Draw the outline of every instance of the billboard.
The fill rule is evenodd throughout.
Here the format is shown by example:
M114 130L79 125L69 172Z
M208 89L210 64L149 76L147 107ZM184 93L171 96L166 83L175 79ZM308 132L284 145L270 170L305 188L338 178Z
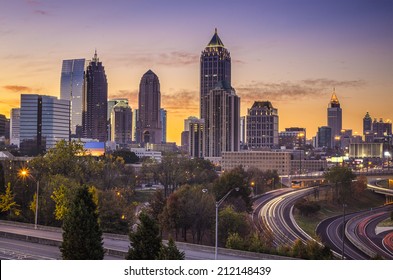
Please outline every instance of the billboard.
M84 149L86 150L87 154L89 154L93 156L103 156L105 153L105 142L88 142L84 143Z

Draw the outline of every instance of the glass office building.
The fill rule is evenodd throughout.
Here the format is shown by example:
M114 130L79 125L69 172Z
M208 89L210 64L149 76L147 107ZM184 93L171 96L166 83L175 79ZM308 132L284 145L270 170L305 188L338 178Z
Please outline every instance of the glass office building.
M70 102L67 100L63 100L52 96L48 96L33 94L22 94L21 97L20 120L20 148L22 155L33 156L42 153L55 146L57 141L64 140L68 140L70 128L69 124L70 114Z
M63 60L62 67L61 75L61 79L60 98L66 100L70 101L70 125L71 135L78 137L81 137L82 129L82 120L83 92L84 76L84 72L86 68L86 59L70 59L68 60Z

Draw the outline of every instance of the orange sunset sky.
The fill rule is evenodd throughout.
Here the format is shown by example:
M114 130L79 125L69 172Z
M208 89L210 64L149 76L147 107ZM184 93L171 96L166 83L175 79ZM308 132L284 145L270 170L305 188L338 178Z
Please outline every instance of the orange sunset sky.
M241 99L242 116L246 114L255 100L269 100L278 110L280 131L286 127L295 126L306 127L308 139L315 135L318 127L327 124L326 110L334 87L343 109L343 128L352 128L355 132L362 133L362 119L368 110L372 118L392 119L393 89L393 1L381 0L313 1L309 0L247 1L158 1L153 0L139 1L75 1L44 1L0 0L0 113L9 117L10 109L19 106L21 93L35 93L59 96L62 59L85 58L90 60L96 49L106 71L109 87L109 98L122 97L128 98L133 109L137 108L139 81L149 68L159 76L161 87L161 104L168 112L167 141L179 143L184 120L189 116L199 116L199 55L210 40L217 26L219 36L232 56L232 85Z

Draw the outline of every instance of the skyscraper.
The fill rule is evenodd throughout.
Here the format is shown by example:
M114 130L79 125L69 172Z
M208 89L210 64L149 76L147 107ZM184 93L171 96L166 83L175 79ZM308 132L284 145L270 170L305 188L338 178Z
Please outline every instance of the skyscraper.
M108 125L107 129L108 137L108 141L113 141L115 140L111 138L112 134L111 127L111 116L113 107L117 104L121 102L122 102L128 105L128 99L126 98L118 98L114 99L108 100L107 105L107 119Z
M236 94L234 89L225 81L220 81L204 98L204 105L206 109L205 128L204 138L205 146L204 157L220 157L223 151L238 151L240 147L240 99Z
M160 106L161 100L160 85L158 77L155 73L149 70L142 76L140 84L138 103L138 117L137 128L136 141L143 145L147 143L154 144L158 144L162 142L162 126L160 112L161 107Z
M256 101L250 109L248 109L247 121L247 143L249 148L252 149L265 147L272 148L278 146L278 110L272 106L271 102L267 101Z
M335 139L341 135L342 125L342 110L334 89L332 95L327 111L327 115L328 119L327 122L327 126L331 128L331 144L335 143Z
M317 144L319 148L331 148L332 146L332 139L331 134L332 136L332 131L331 127L327 126L321 126L323 127L318 127L317 140Z
M39 95L35 94L22 94L21 97L20 120L20 149L22 154L32 156L45 152L48 149L54 147L59 140L69 140L69 134L70 102L67 100L58 99L52 96Z
M212 38L206 47L202 52L200 60L200 115L201 119L206 119L207 109L205 108L204 97L208 95L210 90L216 87L217 83L221 81L225 81L229 85L231 85L231 59L229 51L225 47L218 35L216 28L215 32Z
M20 108L13 108L12 110L11 108L10 121L10 143L19 147L20 141Z
M188 150L190 156L194 158L199 158L203 157L204 149L204 137L205 129L204 120L202 119L191 119L188 123L189 127L187 132L188 134L188 142L187 146Z
M95 52L94 57L87 67L85 76L83 100L83 111L82 115L83 131L83 136L87 138L97 139L101 142L105 142L107 139L107 105L108 89L107 78L105 72L104 67L97 57L97 52Z
M6 133L6 125L7 119L5 115L1 114L0 115L0 137L5 137Z
M368 111L363 119L363 133L365 142L373 142L373 129L372 125L373 123L371 116L370 117L369 113Z
M166 143L167 141L167 110L166 110L163 108L160 109L160 114L162 129L162 143Z
M83 93L84 77L86 66L86 59L70 59L68 60L63 60L61 74L60 97L62 99L70 101L70 134L75 137L82 137L82 119L83 97Z
M110 120L111 120L111 141L113 141L117 144L127 144L131 142L132 138L132 109L128 104L128 100L126 101L120 101L112 108Z

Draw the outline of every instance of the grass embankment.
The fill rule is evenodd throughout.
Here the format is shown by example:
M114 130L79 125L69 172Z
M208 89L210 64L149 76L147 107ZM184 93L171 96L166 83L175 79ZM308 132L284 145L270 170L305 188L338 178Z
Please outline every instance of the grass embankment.
M147 189L143 190L144 189L140 190L135 190L135 192L134 201L140 203L149 202L151 198L156 191L157 190L151 189Z
M294 215L295 219L299 226L311 236L314 238L317 238L315 231L318 224L323 220L333 216L342 215L343 209L341 204L335 204L331 202L327 202L325 195L320 195L320 201L316 200L322 209L313 215L307 216L301 216L295 208ZM346 213L350 213L383 205L385 201L384 195L377 194L371 191L367 190L360 197L354 198L350 198L347 202Z

